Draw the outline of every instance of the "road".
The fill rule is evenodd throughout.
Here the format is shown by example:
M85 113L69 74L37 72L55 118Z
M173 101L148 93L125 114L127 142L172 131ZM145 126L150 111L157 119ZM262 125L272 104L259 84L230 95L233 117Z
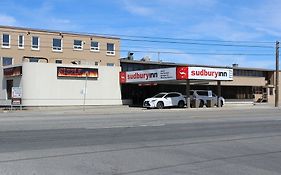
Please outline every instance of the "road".
M93 175L97 174L106 175L164 175L179 174L203 175L207 174L214 175L226 174L231 175L237 174L270 175L281 175L281 109L267 108L265 109L229 109L225 110L217 109L212 110L206 109L187 111L183 109L147 110L137 110L129 112L97 113L86 112L68 113L64 112L56 113L25 112L0 114L0 175L7 175Z

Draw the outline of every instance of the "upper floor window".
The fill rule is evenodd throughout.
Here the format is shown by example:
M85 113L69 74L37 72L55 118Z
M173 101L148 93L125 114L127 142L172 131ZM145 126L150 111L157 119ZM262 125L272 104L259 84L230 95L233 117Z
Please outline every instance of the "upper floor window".
M19 35L18 38L18 48L23 49L24 47L24 36L23 35Z
M2 57L2 66L12 65L13 63L13 58L11 57Z
M99 42L93 41L91 43L91 51L99 51L100 50L99 46Z
M53 38L53 48L52 46L53 51L62 51L62 39L57 38Z
M115 45L112 43L107 43L107 53L106 51L107 55L115 55Z
M55 62L57 64L62 64L62 60L60 59L56 59Z
M10 48L10 39L11 41L10 36L9 34L3 34L2 37L2 47L5 48Z
M32 50L39 50L40 48L40 38L37 36L32 36L31 45Z
M82 40L74 40L73 49L76 50L82 50L83 49L83 45L81 44L83 44Z

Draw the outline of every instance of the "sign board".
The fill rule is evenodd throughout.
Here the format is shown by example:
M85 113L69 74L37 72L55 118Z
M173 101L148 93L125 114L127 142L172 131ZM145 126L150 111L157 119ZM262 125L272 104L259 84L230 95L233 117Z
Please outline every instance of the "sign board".
M98 78L98 69L92 68L85 68L69 67L57 67L57 77L73 77L82 78L86 77L91 78Z
M172 80L176 80L176 67L172 68L155 69L145 70L136 71L124 72L120 72L120 83L127 83L146 82L159 81Z
M218 68L200 67L188 67L188 79L203 80L222 80L224 81L233 80L233 69Z
M21 76L22 74L22 66L20 66L16 67L4 68L4 72L3 70L4 73L4 77L12 77Z
M12 87L12 98L22 98L22 88L20 87Z
M229 81L233 80L233 69L221 68L199 67L195 67L181 66L179 67L159 69L142 70L138 71L120 72L119 76L121 85L123 83L129 83L142 82L142 83L159 81L170 80L188 80L186 79L195 80L212 80Z
M13 105L21 105L22 101L22 99L20 98L12 98L12 102L11 100L12 104Z

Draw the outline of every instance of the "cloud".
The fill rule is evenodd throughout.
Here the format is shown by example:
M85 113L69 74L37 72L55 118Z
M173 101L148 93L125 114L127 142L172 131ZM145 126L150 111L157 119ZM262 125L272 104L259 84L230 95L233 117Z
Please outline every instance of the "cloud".
M153 9L151 8L146 7L141 5L135 1L129 0L123 0L124 6L126 10L132 14L134 14L144 16L148 16L153 14Z
M17 21L14 17L3 14L0 14L0 24L3 25L10 25L10 26L18 24L17 23Z

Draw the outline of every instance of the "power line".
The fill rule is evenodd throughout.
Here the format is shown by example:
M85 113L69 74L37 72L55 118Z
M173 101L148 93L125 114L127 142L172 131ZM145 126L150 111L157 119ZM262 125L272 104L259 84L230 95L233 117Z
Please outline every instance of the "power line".
M165 43L178 44L195 45L201 45L212 46L216 46L233 47L244 47L261 48L274 48L274 46L269 46L253 45L245 45L229 44L223 44L207 43L190 42L184 42L170 41L166 41L152 40L148 40L132 39L121 39L123 40L137 42L144 42L161 43Z

